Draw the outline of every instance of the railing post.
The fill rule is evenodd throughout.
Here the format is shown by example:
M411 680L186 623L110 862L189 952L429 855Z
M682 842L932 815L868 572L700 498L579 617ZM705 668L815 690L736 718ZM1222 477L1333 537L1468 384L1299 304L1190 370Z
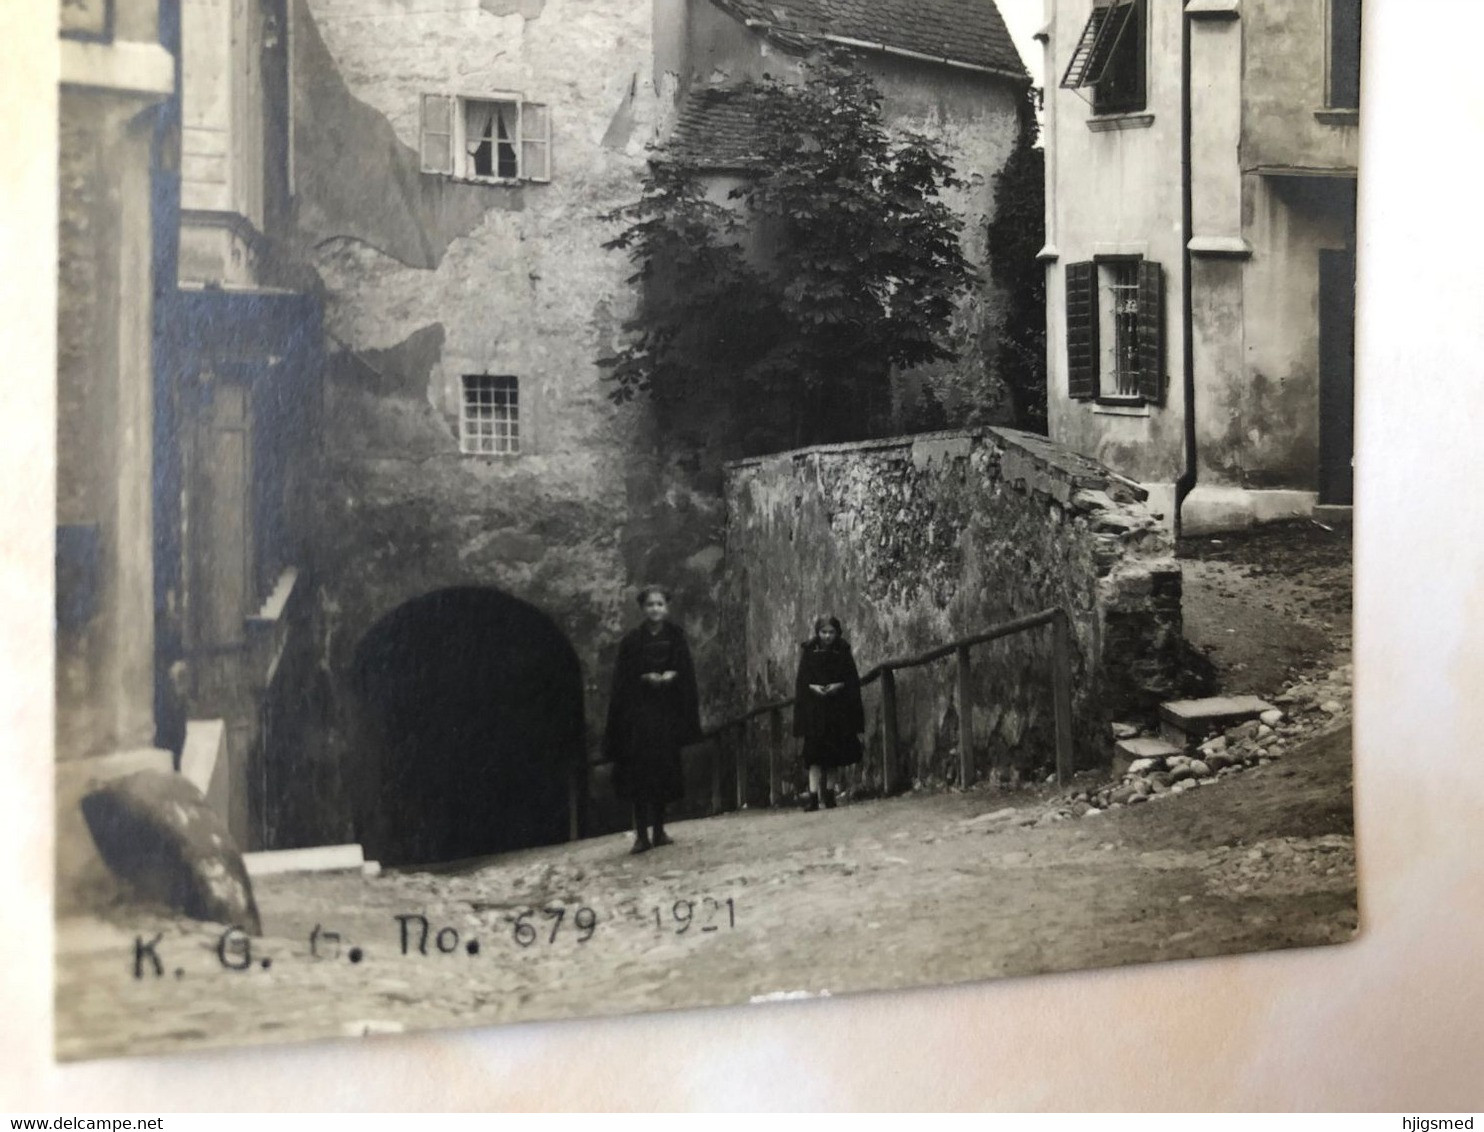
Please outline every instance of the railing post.
M738 813L745 810L747 804L748 774L747 757L749 733L748 724L744 721L736 727L733 740L735 749L736 799Z
M969 647L965 645L956 649L960 760L960 787L966 790L974 784L973 743L973 708L971 684L971 653Z
M1053 622L1053 682L1056 735L1056 770L1058 785L1065 785L1073 773L1072 692L1069 618L1065 611L1059 611Z
M780 771L783 755L784 737L783 714L781 709L775 708L769 713L770 736L769 753L769 806L776 808L781 800Z
M723 779L726 741L725 730L717 731L713 743L711 766L711 816L718 816L723 810Z
M582 820L589 769L585 761L574 766L569 777L569 840L573 842L581 840L582 832Z
M883 793L888 796L893 792L898 754L898 711L895 672L889 668L883 670L881 675L883 714Z

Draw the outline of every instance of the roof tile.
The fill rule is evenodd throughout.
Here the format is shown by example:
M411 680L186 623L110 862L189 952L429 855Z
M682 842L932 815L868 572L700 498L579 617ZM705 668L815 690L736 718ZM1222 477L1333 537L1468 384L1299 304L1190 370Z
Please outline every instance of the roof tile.
M712 0L719 7L741 20L758 20L782 30L808 34L826 34L915 52L934 57L1023 75L1027 72L994 0Z

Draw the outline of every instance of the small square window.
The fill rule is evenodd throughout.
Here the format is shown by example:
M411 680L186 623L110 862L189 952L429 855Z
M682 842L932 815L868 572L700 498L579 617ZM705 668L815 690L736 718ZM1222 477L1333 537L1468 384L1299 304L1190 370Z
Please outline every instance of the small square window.
M518 455L520 450L518 378L512 376L472 375L463 377L462 404L460 418L461 451L466 455L507 456Z

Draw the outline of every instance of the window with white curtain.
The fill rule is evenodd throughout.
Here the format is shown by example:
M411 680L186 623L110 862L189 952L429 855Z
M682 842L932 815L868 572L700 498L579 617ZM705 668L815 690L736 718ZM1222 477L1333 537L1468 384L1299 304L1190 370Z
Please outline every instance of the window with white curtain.
M513 95L484 98L429 94L422 96L420 124L421 171L460 179L493 183L548 182L551 174L551 121L548 107Z

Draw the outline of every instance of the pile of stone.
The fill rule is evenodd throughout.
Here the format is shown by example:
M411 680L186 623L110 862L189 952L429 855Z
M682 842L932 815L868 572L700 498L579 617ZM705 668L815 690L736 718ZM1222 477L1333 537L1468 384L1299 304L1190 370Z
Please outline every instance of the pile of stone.
M1289 717L1287 730L1305 734L1328 729L1338 720L1350 714L1353 697L1353 665L1345 664L1321 675L1292 682L1273 698L1274 704L1285 709Z
M1073 813L1122 808L1177 795L1280 759L1288 743L1276 730L1285 717L1281 710L1274 708L1265 711L1260 719L1243 722L1201 743L1194 751L1187 752L1163 740L1145 737L1122 741L1119 746L1139 756L1129 761L1121 781L1071 794Z

